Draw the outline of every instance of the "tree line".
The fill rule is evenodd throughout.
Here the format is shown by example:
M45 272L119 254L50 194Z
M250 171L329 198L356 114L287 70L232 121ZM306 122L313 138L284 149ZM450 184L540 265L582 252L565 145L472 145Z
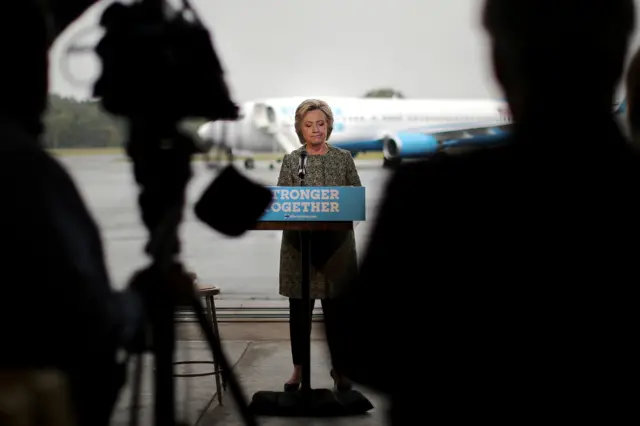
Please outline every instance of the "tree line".
M122 147L126 139L127 133L126 120L107 113L96 100L80 100L62 97L52 93L49 97L49 106L44 118L45 126L44 143L47 148L55 149L64 148L89 148ZM195 135L198 128L205 120L192 120L183 123L183 128Z
M121 147L125 141L127 129L125 121L104 111L97 100L80 100L60 96L52 93L49 97L49 107L45 117L46 128L44 138L45 147L53 149L66 148L88 148ZM404 98L403 94L391 88L381 88L370 90L363 97ZM183 128L195 136L199 126L204 123L204 120L192 120L183 123Z

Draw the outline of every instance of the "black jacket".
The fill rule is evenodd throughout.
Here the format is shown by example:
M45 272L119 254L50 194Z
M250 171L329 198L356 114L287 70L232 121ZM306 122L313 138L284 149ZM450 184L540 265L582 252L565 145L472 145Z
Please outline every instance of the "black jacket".
M392 175L358 277L343 303L340 320L342 354L347 358L347 376L390 396L408 419L425 418L510 420L516 417L592 418L596 413L617 416L630 398L624 387L632 377L635 360L635 290L638 282L637 247L640 241L640 162L613 122L600 123L587 120L581 123L563 123L567 130L552 127L514 134L504 146L404 165Z

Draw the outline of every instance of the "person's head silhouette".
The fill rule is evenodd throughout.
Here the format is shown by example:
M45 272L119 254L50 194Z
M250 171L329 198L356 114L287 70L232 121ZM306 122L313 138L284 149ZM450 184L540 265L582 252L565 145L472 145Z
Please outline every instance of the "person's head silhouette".
M496 77L503 88L517 122L524 116L544 114L549 118L577 111L612 110L615 89L622 75L630 35L635 25L635 11L633 0L609 0L602 2L578 0L486 0L483 15L483 25L491 37L492 57Z
M638 49L633 56L631 60L627 71L625 88L627 105L626 111L626 123L630 139L633 141L635 147L640 148L640 67L640 49Z

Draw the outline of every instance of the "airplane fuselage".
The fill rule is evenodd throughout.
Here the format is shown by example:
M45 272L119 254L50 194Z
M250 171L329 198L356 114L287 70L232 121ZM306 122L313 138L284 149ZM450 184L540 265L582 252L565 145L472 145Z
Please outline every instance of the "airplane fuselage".
M200 135L209 134L214 139L225 139L234 152L248 151L255 152L275 152L279 149L288 152L300 146L294 127L295 110L304 99L317 98L326 101L332 109L334 117L334 127L329 142L335 146L357 153L371 151L383 151L386 159L423 156L431 152L432 140L420 142L414 137L410 142L412 148L403 150L399 146L409 147L405 135L438 133L482 126L507 124L511 119L506 102L490 100L422 100L328 97L310 97L277 98L252 101L242 105L242 117L239 121L206 123L211 127ZM416 147L421 144L426 148L422 151Z

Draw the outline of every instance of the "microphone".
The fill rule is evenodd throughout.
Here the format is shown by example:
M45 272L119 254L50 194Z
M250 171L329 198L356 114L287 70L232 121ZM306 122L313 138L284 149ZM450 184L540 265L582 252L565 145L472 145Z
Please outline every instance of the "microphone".
M306 151L302 151L300 155L299 167L298 171L298 175L300 179L305 179L306 173L307 152Z

